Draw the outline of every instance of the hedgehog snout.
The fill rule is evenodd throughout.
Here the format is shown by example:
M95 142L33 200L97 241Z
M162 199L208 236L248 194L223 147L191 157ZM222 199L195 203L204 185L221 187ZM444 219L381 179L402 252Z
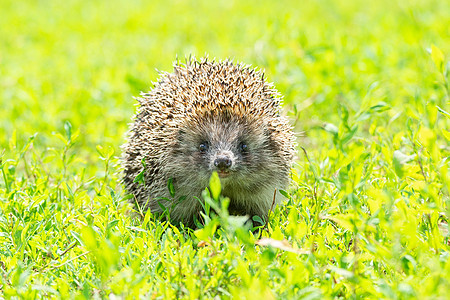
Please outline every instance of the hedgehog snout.
M218 156L214 161L214 165L220 170L225 170L232 166L232 160L227 156Z
M227 151L223 151L221 152L216 154L212 159L212 168L217 170L220 172L225 172L230 170L233 165L233 161L234 161L233 157L233 153Z

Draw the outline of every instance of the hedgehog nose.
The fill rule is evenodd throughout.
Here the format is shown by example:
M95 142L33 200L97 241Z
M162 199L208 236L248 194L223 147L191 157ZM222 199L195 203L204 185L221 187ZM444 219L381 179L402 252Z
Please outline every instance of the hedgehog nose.
M232 163L231 159L227 156L218 156L214 161L214 165L220 170L225 170L231 167Z

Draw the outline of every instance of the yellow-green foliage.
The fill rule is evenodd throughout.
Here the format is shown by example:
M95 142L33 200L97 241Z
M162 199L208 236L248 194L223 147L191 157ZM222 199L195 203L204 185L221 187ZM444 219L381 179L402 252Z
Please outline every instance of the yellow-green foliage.
M231 297L253 299L394 298L447 298L450 290L449 190L450 124L449 72L450 42L450 3L440 0L406 1L174 1L21 1L2 0L0 6L0 292L4 297L105 298L116 296L130 298L140 296L158 299ZM194 54L199 57L206 53L217 58L229 57L264 68L268 77L285 96L285 109L300 135L298 157L289 198L284 206L276 208L261 236L253 235L239 225L243 220L228 216L224 207L215 207L221 218L213 217L203 229L193 232L160 221L144 210L134 215L119 181L118 158L128 124L136 106L132 96L149 89L158 76L156 69L170 71L173 60ZM214 178L211 182L215 198L220 187ZM217 204L207 196L206 208Z

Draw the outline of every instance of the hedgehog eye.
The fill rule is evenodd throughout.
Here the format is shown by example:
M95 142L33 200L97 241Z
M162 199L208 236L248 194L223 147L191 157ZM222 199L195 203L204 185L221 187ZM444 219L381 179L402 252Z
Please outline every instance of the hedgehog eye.
M198 148L201 153L207 153L205 152L209 149L209 145L208 142L204 142L200 143L200 144Z
M239 149L241 153L247 153L248 151L248 145L246 143L242 142L239 145Z

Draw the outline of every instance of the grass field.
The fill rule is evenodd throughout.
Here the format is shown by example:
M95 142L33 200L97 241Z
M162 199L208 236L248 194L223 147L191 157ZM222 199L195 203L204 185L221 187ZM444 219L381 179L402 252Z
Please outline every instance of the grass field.
M447 225L450 217L450 76L450 3L441 0L413 1L188 1L19 1L5 0L0 3L0 289L0 298L97 298L208 299L212 298L261 299L362 299L448 299L450 288L450 237ZM119 149L136 106L132 97L150 89L159 76L157 70L171 71L174 59L192 55L223 59L229 57L261 68L284 96L284 109L299 135L299 149L287 202L272 213L267 228L260 237L245 230L236 219L225 215L194 232L160 221L144 210L137 218L120 183Z

